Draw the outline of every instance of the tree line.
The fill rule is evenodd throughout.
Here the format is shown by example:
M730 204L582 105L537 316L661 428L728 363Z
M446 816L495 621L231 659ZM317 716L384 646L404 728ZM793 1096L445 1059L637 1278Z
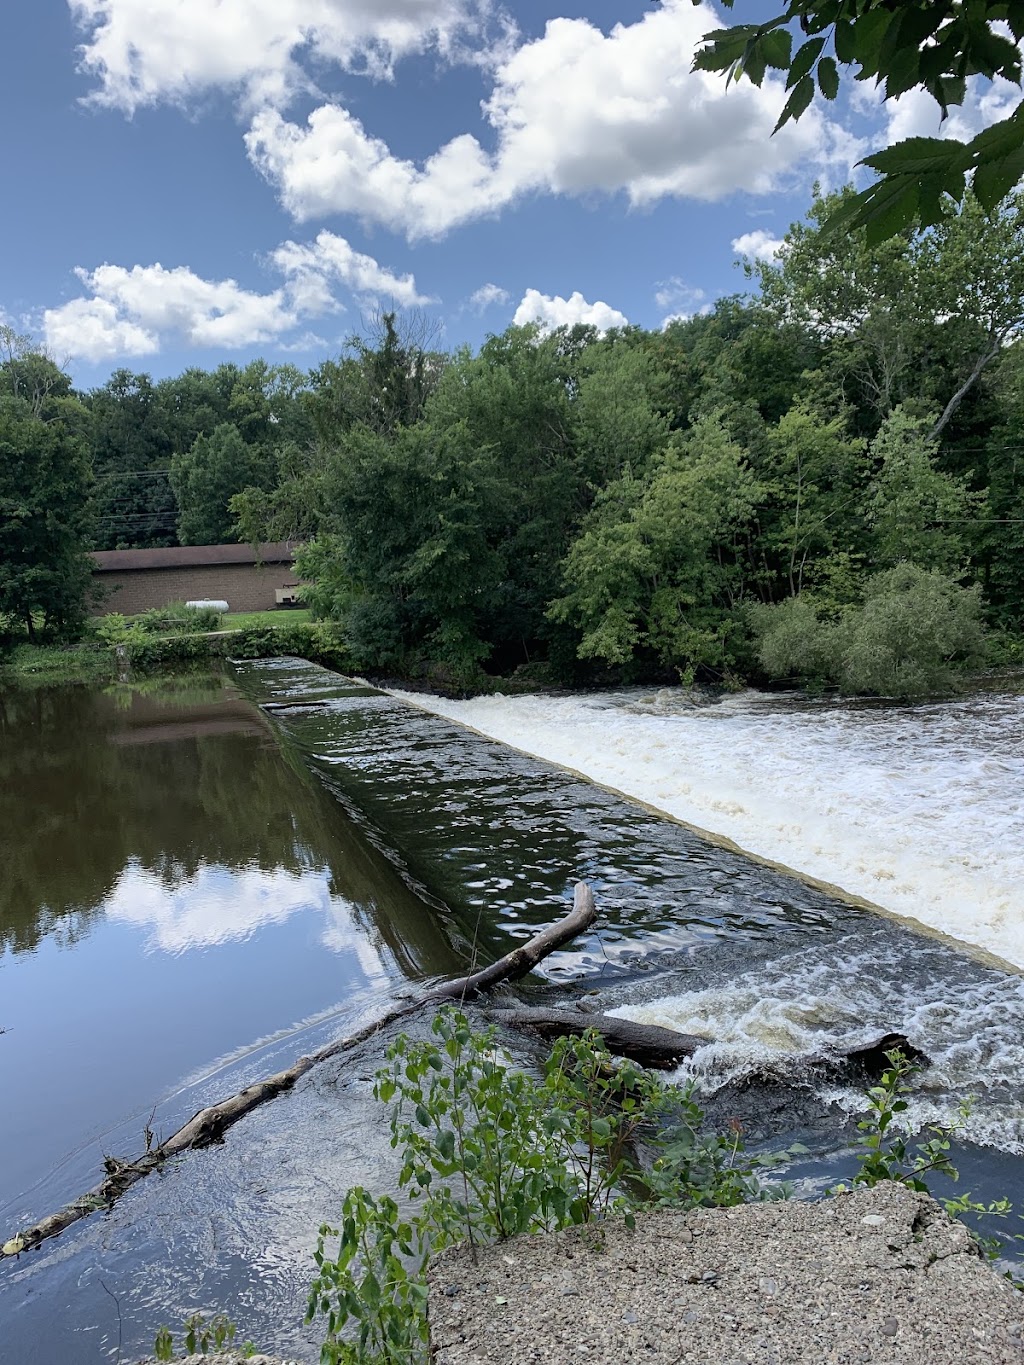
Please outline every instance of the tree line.
M0 365L2 480L21 468L23 492L0 485L6 507L23 500L21 564L64 578L65 603L46 615L66 627L79 582L43 542L32 498L59 520L59 479L87 492L65 530L94 547L294 538L314 614L339 621L356 667L474 684L483 673L545 674L577 683L593 676L795 680L907 695L945 686L952 670L984 658L984 632L1021 633L1024 587L1024 197L1014 196L992 217L969 196L923 233L906 230L880 242L821 230L852 191L816 199L774 259L748 265L750 291L658 331L510 328L473 351L442 352L424 330L386 313L373 334L307 373L258 361L159 381L119 370L104 387L79 395L47 359L24 347ZM3 545L0 610L20 614Z

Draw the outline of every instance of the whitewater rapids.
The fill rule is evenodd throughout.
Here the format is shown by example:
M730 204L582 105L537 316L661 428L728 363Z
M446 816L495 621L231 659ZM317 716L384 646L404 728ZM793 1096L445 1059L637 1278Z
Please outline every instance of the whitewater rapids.
M459 701L397 691L401 700L463 724L531 755L561 765L766 859L1024 968L1024 695L1011 690L982 692L957 700L905 705L824 700L746 692L703 704L683 687L570 695L492 696Z

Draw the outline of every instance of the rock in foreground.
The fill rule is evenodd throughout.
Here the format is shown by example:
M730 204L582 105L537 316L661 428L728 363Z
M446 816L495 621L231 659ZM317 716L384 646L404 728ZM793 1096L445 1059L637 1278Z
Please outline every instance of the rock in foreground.
M888 1365L1024 1365L1024 1297L980 1258L966 1230L928 1196L888 1183L816 1203L790 1202L748 1205L733 1209L651 1213L640 1218L632 1234L618 1220L592 1230L576 1229L546 1237L523 1238L477 1252L463 1245L440 1255L430 1270L431 1341L436 1365L617 1365L638 1360L650 1365L784 1365L798 1362Z

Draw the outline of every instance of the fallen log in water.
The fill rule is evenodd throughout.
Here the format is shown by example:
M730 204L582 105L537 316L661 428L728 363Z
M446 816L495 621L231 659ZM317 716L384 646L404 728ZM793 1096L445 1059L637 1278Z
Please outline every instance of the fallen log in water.
M179 1131L135 1160L123 1161L109 1156L105 1161L106 1176L97 1186L61 1210L24 1229L0 1246L0 1260L35 1247L95 1211L110 1208L128 1189L173 1156L222 1141L225 1131L247 1114L287 1090L315 1066L358 1045L383 1028L431 1004L468 1001L496 984L522 978L549 954L591 926L597 914L590 886L580 881L575 888L573 908L571 912L489 966L445 984L413 1000L402 1003L351 1034L299 1059L291 1066L195 1114Z
M523 977L549 954L591 926L597 914L590 886L581 882L576 885L571 912L489 966L438 987L414 999L405 1001L347 1036L301 1058L292 1065L199 1112L169 1138L131 1162L107 1156L104 1180L67 1206L12 1237L0 1247L0 1260L33 1248L94 1212L111 1207L129 1188L172 1157L222 1141L226 1131L248 1113L287 1090L318 1064L351 1050L387 1026L430 1005L471 1000L497 984ZM521 1008L490 1011L490 1017L506 1027L530 1031L549 1038L597 1029L610 1051L652 1068L671 1069L710 1040L603 1014L578 1011ZM914 1061L928 1060L900 1034L888 1034L839 1058L822 1058L816 1066L833 1069L853 1067L869 1075L880 1074L887 1063L883 1053L897 1047Z
M846 1070L856 1069L871 1077L880 1076L890 1064L885 1054L896 1049L909 1061L918 1065L928 1065L929 1058L902 1034L891 1032L855 1049L851 1049L841 1059L829 1059L824 1065Z
M582 1034L595 1029L602 1037L609 1053L629 1058L651 1069L672 1069L712 1040L705 1037L690 1035L660 1026L643 1024L605 1014L570 1010L517 1008L488 1010L488 1017L506 1028L534 1033L545 1038ZM889 1064L885 1053L897 1049L912 1062L927 1065L928 1058L901 1034L887 1033L842 1055L806 1059L806 1065L813 1070L846 1074L852 1071L873 1078L879 1076Z
M581 1034L591 1029L600 1033L608 1050L613 1054L626 1057L652 1069L672 1069L709 1040L655 1025L647 1025L599 1013L566 1010L517 1008L488 1011L488 1017L506 1028L531 1032L547 1038Z

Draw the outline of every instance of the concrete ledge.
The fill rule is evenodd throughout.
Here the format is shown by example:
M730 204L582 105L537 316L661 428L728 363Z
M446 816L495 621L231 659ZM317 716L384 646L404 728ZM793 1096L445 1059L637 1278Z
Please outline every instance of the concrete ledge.
M666 1211L644 1215L632 1234L618 1220L595 1228L517 1240L472 1253L465 1245L440 1254L430 1270L431 1341L435 1365L616 1365L641 1360L647 1365L778 1365L842 1362L846 1365L1024 1365L1024 1297L980 1258L966 1230L929 1197L889 1183L812 1204L794 1201L682 1213Z

